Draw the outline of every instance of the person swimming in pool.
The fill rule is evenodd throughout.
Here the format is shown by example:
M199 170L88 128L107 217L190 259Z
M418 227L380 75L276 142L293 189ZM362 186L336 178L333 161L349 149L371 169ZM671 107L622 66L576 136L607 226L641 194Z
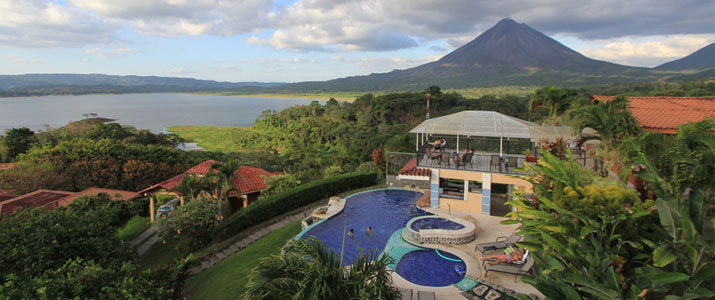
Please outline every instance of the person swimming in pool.
M370 236L373 232L371 227L367 227L367 235Z
M354 229L351 228L349 232L348 231L348 235L350 238L354 238Z

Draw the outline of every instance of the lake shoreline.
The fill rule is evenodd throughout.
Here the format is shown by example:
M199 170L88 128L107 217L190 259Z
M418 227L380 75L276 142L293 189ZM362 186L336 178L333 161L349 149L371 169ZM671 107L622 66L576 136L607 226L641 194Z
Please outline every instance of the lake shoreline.
M92 114L105 118L115 119L118 124L133 126L138 129L147 129L155 133L163 132L168 127L180 124L189 124L201 126L250 127L264 111L279 111L295 105L309 105L313 100L301 98L256 97L244 96L237 97L207 96L185 93L142 93L140 94L114 94L100 95L11 97L0 98L0 133L7 129L26 127L34 131L46 129L45 125L54 128L59 128L70 122L83 119L83 115Z

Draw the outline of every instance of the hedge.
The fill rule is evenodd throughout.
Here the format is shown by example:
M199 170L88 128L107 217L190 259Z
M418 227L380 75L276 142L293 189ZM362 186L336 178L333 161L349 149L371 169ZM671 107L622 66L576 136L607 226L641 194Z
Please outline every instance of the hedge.
M214 236L224 238L231 236L260 223L316 201L325 198L354 189L365 187L377 184L379 179L376 172L356 172L323 179L304 184L260 200L240 210L233 215L216 228Z

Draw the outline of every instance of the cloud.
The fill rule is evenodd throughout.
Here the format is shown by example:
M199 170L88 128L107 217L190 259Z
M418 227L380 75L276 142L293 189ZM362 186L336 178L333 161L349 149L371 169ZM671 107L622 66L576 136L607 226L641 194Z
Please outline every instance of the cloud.
M254 37L248 41L256 44L297 51L335 51L339 50L372 51L396 50L418 46L418 42L446 39L449 46L457 48L492 26L500 19L510 17L551 35L560 34L583 39L607 39L630 36L639 36L711 33L715 22L712 2L708 0L686 0L680 1L658 0L590 0L586 1L556 0L529 1L521 0L486 1L460 0L433 1L429 0L346 0L340 1L318 0L300 0L294 4L280 9L269 17L275 29L272 36L264 39Z
M120 47L116 47L110 50L103 48L97 47L84 50L84 53L100 57L110 57L110 58L123 56L129 53L139 53L142 51L140 50Z
M627 65L652 67L670 61L684 57L715 41L715 34L704 34L702 35L672 35L646 39L631 37L598 41L603 46L581 49L578 51L589 57Z
M114 34L119 27L114 23L106 21L78 8L40 0L24 0L22 1L1 1L0 6L0 41L0 46L7 47L81 47L85 45L117 41Z
M274 5L273 0L238 0L234 1L214 0L124 0L120 1L112 0L68 0L73 4L83 9L92 11L103 17L121 21L128 22L139 33L156 36L169 36L211 34L218 35L232 35L256 31L264 28L267 24L266 20Z

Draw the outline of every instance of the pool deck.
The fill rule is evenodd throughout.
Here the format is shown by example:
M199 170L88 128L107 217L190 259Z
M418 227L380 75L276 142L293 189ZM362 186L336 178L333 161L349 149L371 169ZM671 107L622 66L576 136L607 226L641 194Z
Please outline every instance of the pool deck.
M480 258L481 254L475 250L477 244L482 243L493 242L499 237L505 237L511 235L518 225L504 225L499 223L507 218L479 214L452 211L450 215L458 217L475 224L476 239L471 242L457 245L439 244L422 244L418 246L413 245L401 238L402 228L393 235L399 235L399 240L391 238L386 247L385 251L395 258L397 263L402 256L408 252L423 248L431 248L449 252L461 258L467 266L467 273L465 279L455 285L440 287L421 286L410 282L395 272L392 273L393 284L398 288L413 289L413 300L417 300L418 291L433 291L437 299L473 299L464 297L464 291L456 285L471 287L475 284L473 279L479 280L480 282L503 287L524 295L535 295L541 299L545 298L540 292L530 285L522 282L513 275L495 272L491 272L488 277L485 277ZM350 196L336 201L330 200L326 212L320 215L314 214L313 216L325 220L339 213L345 208L346 200ZM442 208L429 211L440 216L450 216L448 212ZM295 237L297 239L310 229L310 226ZM396 264L389 267L396 271ZM314 223L311 227L318 224Z
M452 253L463 259L467 266L467 272L466 276L487 283L504 287L525 295L533 294L543 299L544 297L532 286L522 282L513 275L494 272L490 272L488 277L483 276L484 272L480 259L481 254L474 250L477 243L494 242L497 237L510 235L518 225L503 225L500 222L506 219L502 217L496 217L480 214L465 213L452 211L453 215L474 223L476 227L476 239L469 243L457 245L433 244L422 244L421 247L442 250ZM395 272L392 277L394 285L400 288L410 289L414 290L414 294L413 299L417 299L417 291L434 291L437 299L468 299L463 296L463 290L453 285L442 287L432 287L417 285L408 281ZM441 215L448 215L446 210L436 210L431 212Z

